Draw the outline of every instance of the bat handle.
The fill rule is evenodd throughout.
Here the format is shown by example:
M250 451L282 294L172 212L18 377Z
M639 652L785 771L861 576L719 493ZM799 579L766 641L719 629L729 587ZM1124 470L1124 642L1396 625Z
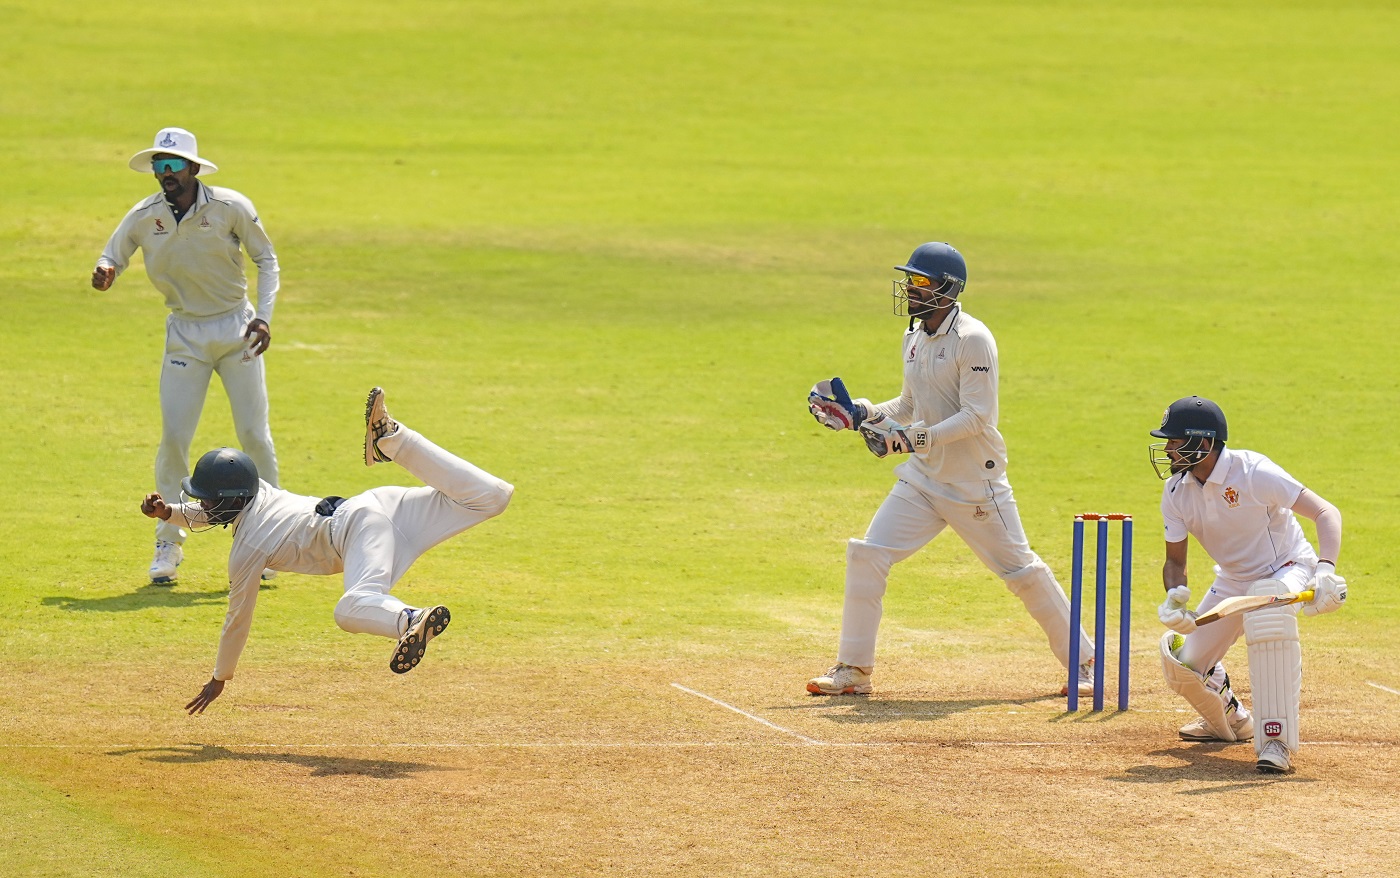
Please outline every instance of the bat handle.
M1308 602L1314 599L1315 593L1311 588L1298 593L1294 602Z

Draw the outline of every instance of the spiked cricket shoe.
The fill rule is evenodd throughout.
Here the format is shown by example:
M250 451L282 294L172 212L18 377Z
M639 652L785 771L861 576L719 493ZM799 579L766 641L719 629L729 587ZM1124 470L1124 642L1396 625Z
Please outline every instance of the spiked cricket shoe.
M1227 711L1227 716L1236 741L1243 742L1253 739L1253 720L1249 712L1235 701ZM1198 718L1179 729L1179 735L1183 740L1198 742L1223 741L1209 726L1204 718Z
M1256 767L1259 772L1267 774L1281 774L1289 772L1291 768L1290 754L1287 747L1282 741L1274 740L1264 742L1258 756Z
M807 691L814 695L868 695L872 693L871 675L857 667L838 663L824 674L811 679L806 686Z
M399 640L390 663L390 668L394 673L401 674L408 672L420 662L425 652L428 642L444 631L450 622L450 613L445 606L440 605L412 611L408 619L407 627Z
M369 392L366 402L365 411L366 433L364 449L366 466L371 466L378 462L387 462L392 460L378 448L377 441L391 435L398 430L399 425L388 413L384 400L384 391L379 387L375 387Z
M174 584L177 579L177 568L183 562L183 548L178 544L158 539L155 544L155 551L153 559L148 571L151 583L158 585L167 585Z
M1077 677L1077 694L1081 696L1092 696L1094 692L1094 678L1093 671L1094 659L1091 658L1079 666ZM1060 688L1060 696L1068 696L1068 687L1067 683Z

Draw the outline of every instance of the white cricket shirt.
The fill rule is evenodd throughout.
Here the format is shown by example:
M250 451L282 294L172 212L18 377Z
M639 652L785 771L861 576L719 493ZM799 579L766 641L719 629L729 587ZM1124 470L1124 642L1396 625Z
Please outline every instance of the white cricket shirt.
M1316 563L1316 556L1291 509L1305 487L1261 453L1224 448L1213 470L1204 485L1188 472L1174 475L1165 482L1161 505L1166 541L1174 543L1193 535L1218 567L1222 578L1246 583L1268 578L1291 563Z
M248 296L241 245L258 269L256 317L270 323L279 285L279 267L275 251L250 200L234 190L199 183L195 202L178 224L163 194L157 193L136 204L121 221L96 264L125 272L136 249L141 247L146 271L153 285L164 295L168 309L180 318L202 320L219 317L241 309Z
M314 511L319 498L297 495L274 487L260 480L258 493L233 523L234 537L229 556L229 608L221 636L213 677L222 680L231 679L247 640L264 570L326 575L344 572L343 560L331 543L332 517L320 515ZM172 506L171 525L190 527L186 503Z
M905 334L900 345L904 367L902 395L874 407L900 424L932 427L930 448L913 454L895 470L896 475L907 480L929 479L940 482L966 482L1000 478L1005 472L1007 458L1005 442L998 430L998 361L996 343L986 325L955 307L931 335L919 324Z

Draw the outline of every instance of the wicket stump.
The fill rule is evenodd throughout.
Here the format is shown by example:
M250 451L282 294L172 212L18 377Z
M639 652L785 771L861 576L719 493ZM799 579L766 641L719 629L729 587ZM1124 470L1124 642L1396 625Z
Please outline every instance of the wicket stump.
M1132 515L1120 513L1085 513L1075 516L1073 527L1073 546L1070 621L1070 652L1067 708L1071 713L1078 710L1078 670L1080 663L1080 631L1082 627L1084 547L1084 521L1097 521L1096 536L1095 604L1093 711L1103 710L1104 692L1107 586L1107 558L1110 521L1121 521L1120 604L1118 659L1118 710L1123 711L1128 707L1129 677L1129 648L1131 611Z

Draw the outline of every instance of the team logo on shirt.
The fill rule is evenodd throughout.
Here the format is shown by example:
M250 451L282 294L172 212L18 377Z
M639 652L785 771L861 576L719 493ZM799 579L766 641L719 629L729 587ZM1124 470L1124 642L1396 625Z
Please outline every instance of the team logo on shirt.
M975 506L975 510L972 517L978 521L983 521L987 519L990 514L979 506Z
M161 219L157 218L154 221L157 233L158 234L162 234L166 232L165 228Z
M910 346L907 357L907 362L913 362L916 356L917 340Z
M211 226L207 218L208 217L204 217L199 224L199 228L205 230L209 230Z
M1239 505L1239 495L1236 489L1232 487L1227 487L1222 495L1230 508L1237 508Z
M937 360L944 360L946 357L946 347L940 349L937 355Z

